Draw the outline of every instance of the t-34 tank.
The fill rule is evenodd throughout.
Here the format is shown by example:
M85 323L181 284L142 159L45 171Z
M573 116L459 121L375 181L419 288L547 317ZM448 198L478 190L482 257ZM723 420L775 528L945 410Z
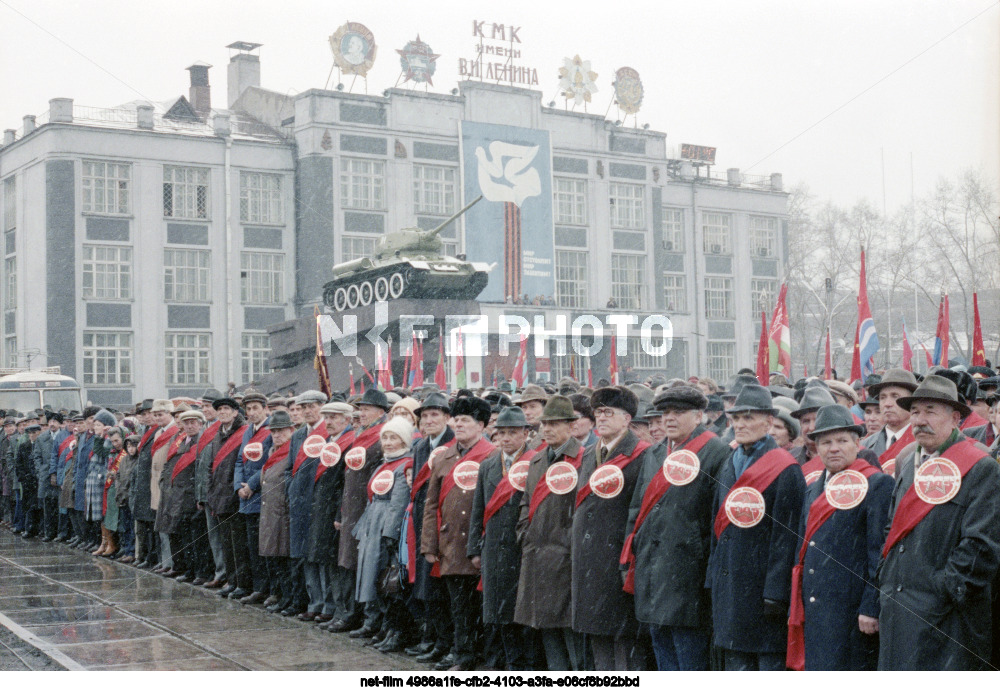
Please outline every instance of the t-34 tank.
M475 299L487 284L489 272L494 265L447 256L442 253L443 244L438 236L443 229L482 199L481 195L435 228L428 230L412 227L384 234L376 241L374 257L364 257L333 266L333 279L324 285L323 300L326 305L337 311L369 305L373 302L402 298Z

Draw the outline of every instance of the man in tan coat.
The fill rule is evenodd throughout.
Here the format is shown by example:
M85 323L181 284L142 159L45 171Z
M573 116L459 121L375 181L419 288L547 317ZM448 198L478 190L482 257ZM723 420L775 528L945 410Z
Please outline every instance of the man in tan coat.
M156 399L151 410L154 422L160 429L154 434L150 482L150 507L155 512L159 511L160 497L160 482L163 470L170 455L175 438L180 431L173 417L174 407L172 401L168 399ZM160 570L166 572L172 569L173 565L169 535L165 532L159 532L160 544Z

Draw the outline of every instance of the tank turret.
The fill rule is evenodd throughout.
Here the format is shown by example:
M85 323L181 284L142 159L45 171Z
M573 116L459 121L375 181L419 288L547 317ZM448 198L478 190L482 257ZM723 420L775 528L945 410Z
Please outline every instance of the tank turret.
M374 256L359 258L333 266L333 279L324 285L323 302L336 311L366 306L373 302L410 297L445 299L474 299L485 288L492 265L479 262L466 262L462 256L457 258L443 254L443 243L439 236L440 232L482 199L481 195L434 228L426 230L414 226L383 234L376 242Z

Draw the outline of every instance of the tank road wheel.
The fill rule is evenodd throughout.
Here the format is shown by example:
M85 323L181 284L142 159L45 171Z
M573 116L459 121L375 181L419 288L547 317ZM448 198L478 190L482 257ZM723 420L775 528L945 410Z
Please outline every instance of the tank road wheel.
M347 290L343 287L338 287L334 293L333 302L333 306L336 311L342 311L346 309L348 303Z
M365 306L370 305L373 299L374 291L371 281L364 281L359 287L360 305Z
M374 292L375 300L380 302L388 300L389 294L389 280L383 276L378 278L377 278L374 284Z
M348 307L351 309L358 307L360 299L360 293L358 285L351 285L347 287L347 297Z
M404 290L406 283L402 274L396 271L389 279L389 291L392 298L397 299L401 296Z

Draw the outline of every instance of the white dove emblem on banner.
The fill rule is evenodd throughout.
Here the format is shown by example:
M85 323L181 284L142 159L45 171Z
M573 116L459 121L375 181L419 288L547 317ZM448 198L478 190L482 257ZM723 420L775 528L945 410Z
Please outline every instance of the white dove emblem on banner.
M519 207L526 198L541 195L541 182L537 170L530 166L539 150L539 146L522 146L500 141L494 141L489 144L489 159L482 147L477 147L475 152L478 162L478 180L481 192L489 201L500 202L512 202Z

